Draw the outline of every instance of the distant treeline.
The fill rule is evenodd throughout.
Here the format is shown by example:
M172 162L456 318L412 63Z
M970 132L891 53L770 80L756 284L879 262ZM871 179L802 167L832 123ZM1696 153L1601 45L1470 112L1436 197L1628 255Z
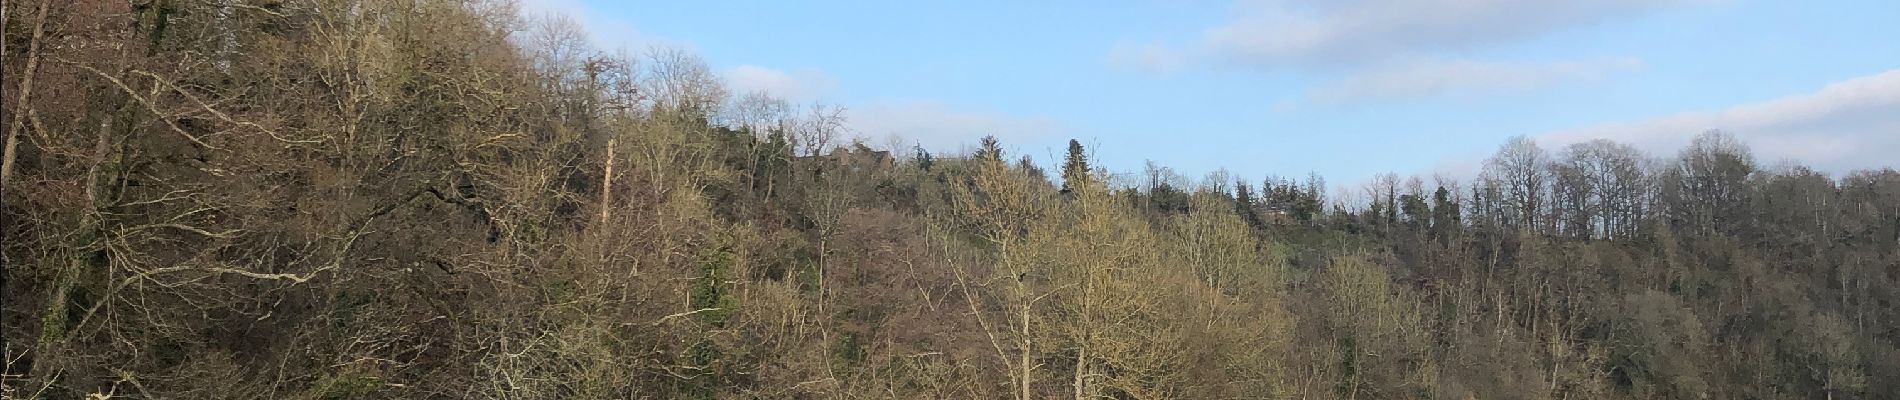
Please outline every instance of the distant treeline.
M1732 135L1707 132L1676 154L1650 154L1606 140L1547 150L1522 137L1505 144L1474 180L1379 177L1352 203L1338 200L1321 177L1184 179L1157 165L1130 177L1091 167L1089 151L1073 141L1058 171L1046 171L986 137L970 155L874 147L849 138L844 110L728 91L702 60L680 50L600 53L564 18L523 18L511 2L426 0L108 1L12 0L3 5L5 167L0 169L0 328L5 360L0 395L11 398L786 398L1897 399L1900 395L1900 173L1890 168L1832 175L1797 166L1762 167Z

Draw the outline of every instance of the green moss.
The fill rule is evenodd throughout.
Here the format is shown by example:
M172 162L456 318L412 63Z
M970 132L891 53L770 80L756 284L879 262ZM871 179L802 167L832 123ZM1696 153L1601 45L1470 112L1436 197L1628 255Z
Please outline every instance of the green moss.
M832 355L841 362L835 365L839 368L845 370L853 369L867 358L867 353L856 334L849 333L842 333L834 339L831 350Z
M734 263L734 255L722 249L710 251L701 257L701 276L695 279L691 291L691 307L696 310L712 309L696 314L702 321L715 326L722 326L737 312L738 304L727 292L725 285L728 273Z
M348 399L361 398L372 394L384 387L384 383L380 377L364 375L348 374L336 374L320 378L312 387L311 393L313 398L326 399Z

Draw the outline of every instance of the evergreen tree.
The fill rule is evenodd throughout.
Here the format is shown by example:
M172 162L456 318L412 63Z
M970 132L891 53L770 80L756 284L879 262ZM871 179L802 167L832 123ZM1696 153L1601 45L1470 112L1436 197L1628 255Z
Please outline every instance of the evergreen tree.
M1235 203L1236 213L1240 215L1244 222L1257 229L1263 226L1256 209L1258 201L1255 199L1255 195L1249 184L1244 181L1237 181L1235 191Z
M915 145L914 148L916 161L918 166L921 170L929 171L935 163L931 153L920 145Z
M1449 232L1459 228L1461 221L1459 206L1456 200L1451 198L1451 191L1441 185L1433 194L1433 206L1431 212L1431 231L1435 239L1443 240Z
M991 162L1002 162L1002 151L1000 147L1000 143L994 135L987 135L979 140L979 148L974 156L979 160Z
M1090 180L1090 170L1083 146L1076 139L1070 139L1066 156L1062 171L1062 192L1069 192L1079 188Z

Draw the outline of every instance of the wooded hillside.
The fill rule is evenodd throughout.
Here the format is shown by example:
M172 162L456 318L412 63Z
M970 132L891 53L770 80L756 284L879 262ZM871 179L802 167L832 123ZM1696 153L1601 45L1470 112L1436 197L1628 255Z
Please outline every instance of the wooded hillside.
M1830 173L1754 160L1746 143L1709 131L1676 154L1653 154L1605 140L1546 150L1523 137L1504 144L1476 179L1382 177L1355 194L1329 191L1323 178L1181 177L1160 166L1125 175L1090 167L1090 152L1073 141L1059 171L1046 171L989 137L967 155L870 146L850 137L845 110L726 91L704 62L684 50L598 51L571 21L520 17L508 1L386 0L185 1L8 0L3 7L5 165L0 170L0 305L5 364L0 394L10 398L733 398L1900 399L1900 172L1890 169Z

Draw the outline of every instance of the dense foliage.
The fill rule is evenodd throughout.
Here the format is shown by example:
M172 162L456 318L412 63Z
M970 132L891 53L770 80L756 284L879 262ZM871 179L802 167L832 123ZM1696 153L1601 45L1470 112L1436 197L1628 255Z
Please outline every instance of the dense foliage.
M1475 180L1380 178L1358 193L1329 193L1320 177L1256 181L1218 174L1192 182L1156 165L1130 177L1092 168L1085 148L1073 141L1055 178L990 137L965 156L848 142L842 110L725 91L703 62L676 49L617 55L594 51L571 22L520 18L508 2L344 0L188 1L16 0L4 4L5 154L0 289L5 397L256 398L1149 398L1895 399L1900 391L1900 173L1890 168L1832 175L1793 165L1764 167L1732 136L1707 132L1678 154L1654 155L1604 140L1548 151L1521 137L1504 145Z

